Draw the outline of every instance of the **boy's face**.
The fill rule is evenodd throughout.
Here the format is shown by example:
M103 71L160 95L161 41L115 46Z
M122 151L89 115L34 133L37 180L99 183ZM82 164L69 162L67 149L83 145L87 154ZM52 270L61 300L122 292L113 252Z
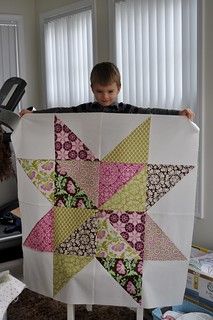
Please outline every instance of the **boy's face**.
M115 102L117 98L118 94L120 90L120 86L119 88L116 82L113 82L113 83L105 85L101 85L97 83L93 84L92 87L91 87L96 101L100 104L105 107L109 106Z

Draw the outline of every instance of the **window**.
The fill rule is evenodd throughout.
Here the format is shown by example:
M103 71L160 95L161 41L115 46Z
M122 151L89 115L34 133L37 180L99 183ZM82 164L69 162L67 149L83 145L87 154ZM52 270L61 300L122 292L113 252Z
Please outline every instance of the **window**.
M18 73L19 66L17 56L18 52L17 41L17 24L11 21L4 21L0 22L0 73L1 85L9 78L14 75L17 75Z
M132 0L114 2L116 46L115 51L115 56L116 62L122 74L123 80L123 90L121 93L121 99L130 103L145 106L153 106L178 108L182 105L189 105L195 108L197 100L197 0Z
M182 106L190 106L196 114L196 121L201 128L201 109L200 84L201 72L200 68L201 62L201 54L199 51L198 41L202 44L201 37L201 21L199 20L202 10L202 6L201 1L191 0L111 0L109 5L111 21L111 33L112 37L111 50L112 58L120 69L122 78L122 89L120 95L120 100L135 105L174 109L178 109ZM201 194L202 189L201 164L200 166L198 184L198 199L196 207L196 215L200 217L203 215ZM200 159L201 157L202 145L200 148Z
M48 107L59 106L68 106L77 105L91 99L89 83L89 77L93 64L93 48L92 25L92 3L89 1L79 1L75 5L62 8L58 11L50 12L42 16L44 51L44 60L46 96L46 102Z
M9 78L17 76L24 78L25 73L24 72L24 54L23 31L23 23L22 16L18 15L12 15L0 14L0 88L5 81Z

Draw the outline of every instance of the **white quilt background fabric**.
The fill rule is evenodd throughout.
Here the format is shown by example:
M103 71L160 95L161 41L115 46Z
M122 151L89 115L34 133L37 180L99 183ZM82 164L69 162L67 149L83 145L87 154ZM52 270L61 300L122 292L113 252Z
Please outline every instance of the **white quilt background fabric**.
M151 308L182 303L184 293L193 232L197 171L198 146L199 142L199 128L185 117L175 116L94 113L70 114L31 114L21 119L18 126L12 136L12 140L17 160L18 194L22 216L24 265L24 281L30 289L68 304L95 304ZM33 179L31 167L36 163L47 160L54 165L58 160L55 151L56 145L55 134L57 129L54 123L55 119L61 123L68 133L73 132L95 157L84 162L105 168L106 164L112 168L119 162L125 172L127 161L130 166L140 165L140 171L118 188L104 204L97 203L92 207L83 207L82 211L72 211L82 209L76 205L70 205L68 211L57 204L47 196ZM81 257L68 248L74 237L69 238L68 226L75 228L69 220L66 224L60 216L69 217L69 210L79 215L83 212L87 215L87 208L91 218L93 209L97 217L96 226L103 234L106 224L108 237L106 242L101 242L96 234L96 252L87 256L86 248ZM168 177L164 177L163 191L157 191L160 198L150 205L146 205L149 191L145 190L145 200L141 198L141 203L134 207L134 199L126 203L122 209L118 198L135 197L131 194L127 197L130 184L134 185L135 177L144 170L148 172L145 176L146 184L140 187L145 189L147 185L152 197L156 197L152 189L159 175L164 175L165 168L173 171L167 184ZM132 242L121 237L124 225L112 224L112 212L118 216L125 212L132 218L135 211L138 217L145 216L143 246L139 253ZM134 268L127 272L128 261L133 261L135 258L137 269L141 260L142 271L132 274ZM177 166L186 171L178 181L175 171ZM115 156L109 156L123 141L127 141ZM66 155L64 162L74 164L78 161L82 164L83 160L72 160ZM136 139L132 134L141 125L143 136L136 135ZM130 145L132 149L128 161L125 151ZM77 225L75 237L82 233L81 225ZM100 182L106 176L98 177L100 193ZM65 229L57 231L57 223ZM63 257L60 250L67 246ZM143 123L149 123L148 129L143 127ZM127 248L119 253L119 246ZM77 271L74 261L81 266ZM142 290L136 287L141 283ZM147 153L143 151L144 143ZM52 196L56 194L53 187ZM61 259L55 260L56 255ZM44 225L40 225L43 218ZM72 169L70 174L73 180ZM138 230L137 237L141 236ZM42 241L38 240L40 234ZM131 209L129 203L133 203ZM116 241L113 245L113 237ZM132 230L129 235L133 236ZM119 272L118 266L122 267Z

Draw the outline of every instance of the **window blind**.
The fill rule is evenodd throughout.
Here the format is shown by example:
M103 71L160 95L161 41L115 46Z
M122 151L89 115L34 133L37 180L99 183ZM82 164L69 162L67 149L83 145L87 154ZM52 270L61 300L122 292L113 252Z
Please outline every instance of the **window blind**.
M5 81L9 78L14 76L18 76L19 72L18 55L17 31L17 25L14 23L9 21L7 22L1 22L0 20L0 86L2 86Z
M91 97L89 85L89 74L92 68L93 59L92 46L92 10L83 10L83 11L56 18L45 23L44 28L45 54L46 81L47 91L47 107L60 106L67 106L76 105L90 100Z
M133 104L144 106L154 106L172 108L180 108L180 106L187 105L195 110L197 102L197 0L127 0L123 1L115 1L115 20L116 42L116 62L121 72L122 76L123 87L120 96L121 100Z

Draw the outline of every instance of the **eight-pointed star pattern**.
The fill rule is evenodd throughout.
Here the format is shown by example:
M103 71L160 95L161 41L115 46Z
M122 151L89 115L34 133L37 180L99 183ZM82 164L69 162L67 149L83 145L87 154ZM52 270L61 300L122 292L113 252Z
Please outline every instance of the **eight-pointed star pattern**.
M34 227L26 238L24 245L32 249L42 252L53 252L53 294L56 295L70 279L83 269L92 260L96 258L106 270L137 303L142 304L142 288L143 266L144 260L180 260L187 260L183 254L148 214L148 210L153 206L193 169L193 166L165 164L161 165L148 163L150 126L151 118L145 120L102 159L97 159L89 149L76 135L72 130L57 117L55 117L54 127L55 131L55 160L31 160L19 159L20 164L34 185L49 201L52 205L52 209L43 216Z

